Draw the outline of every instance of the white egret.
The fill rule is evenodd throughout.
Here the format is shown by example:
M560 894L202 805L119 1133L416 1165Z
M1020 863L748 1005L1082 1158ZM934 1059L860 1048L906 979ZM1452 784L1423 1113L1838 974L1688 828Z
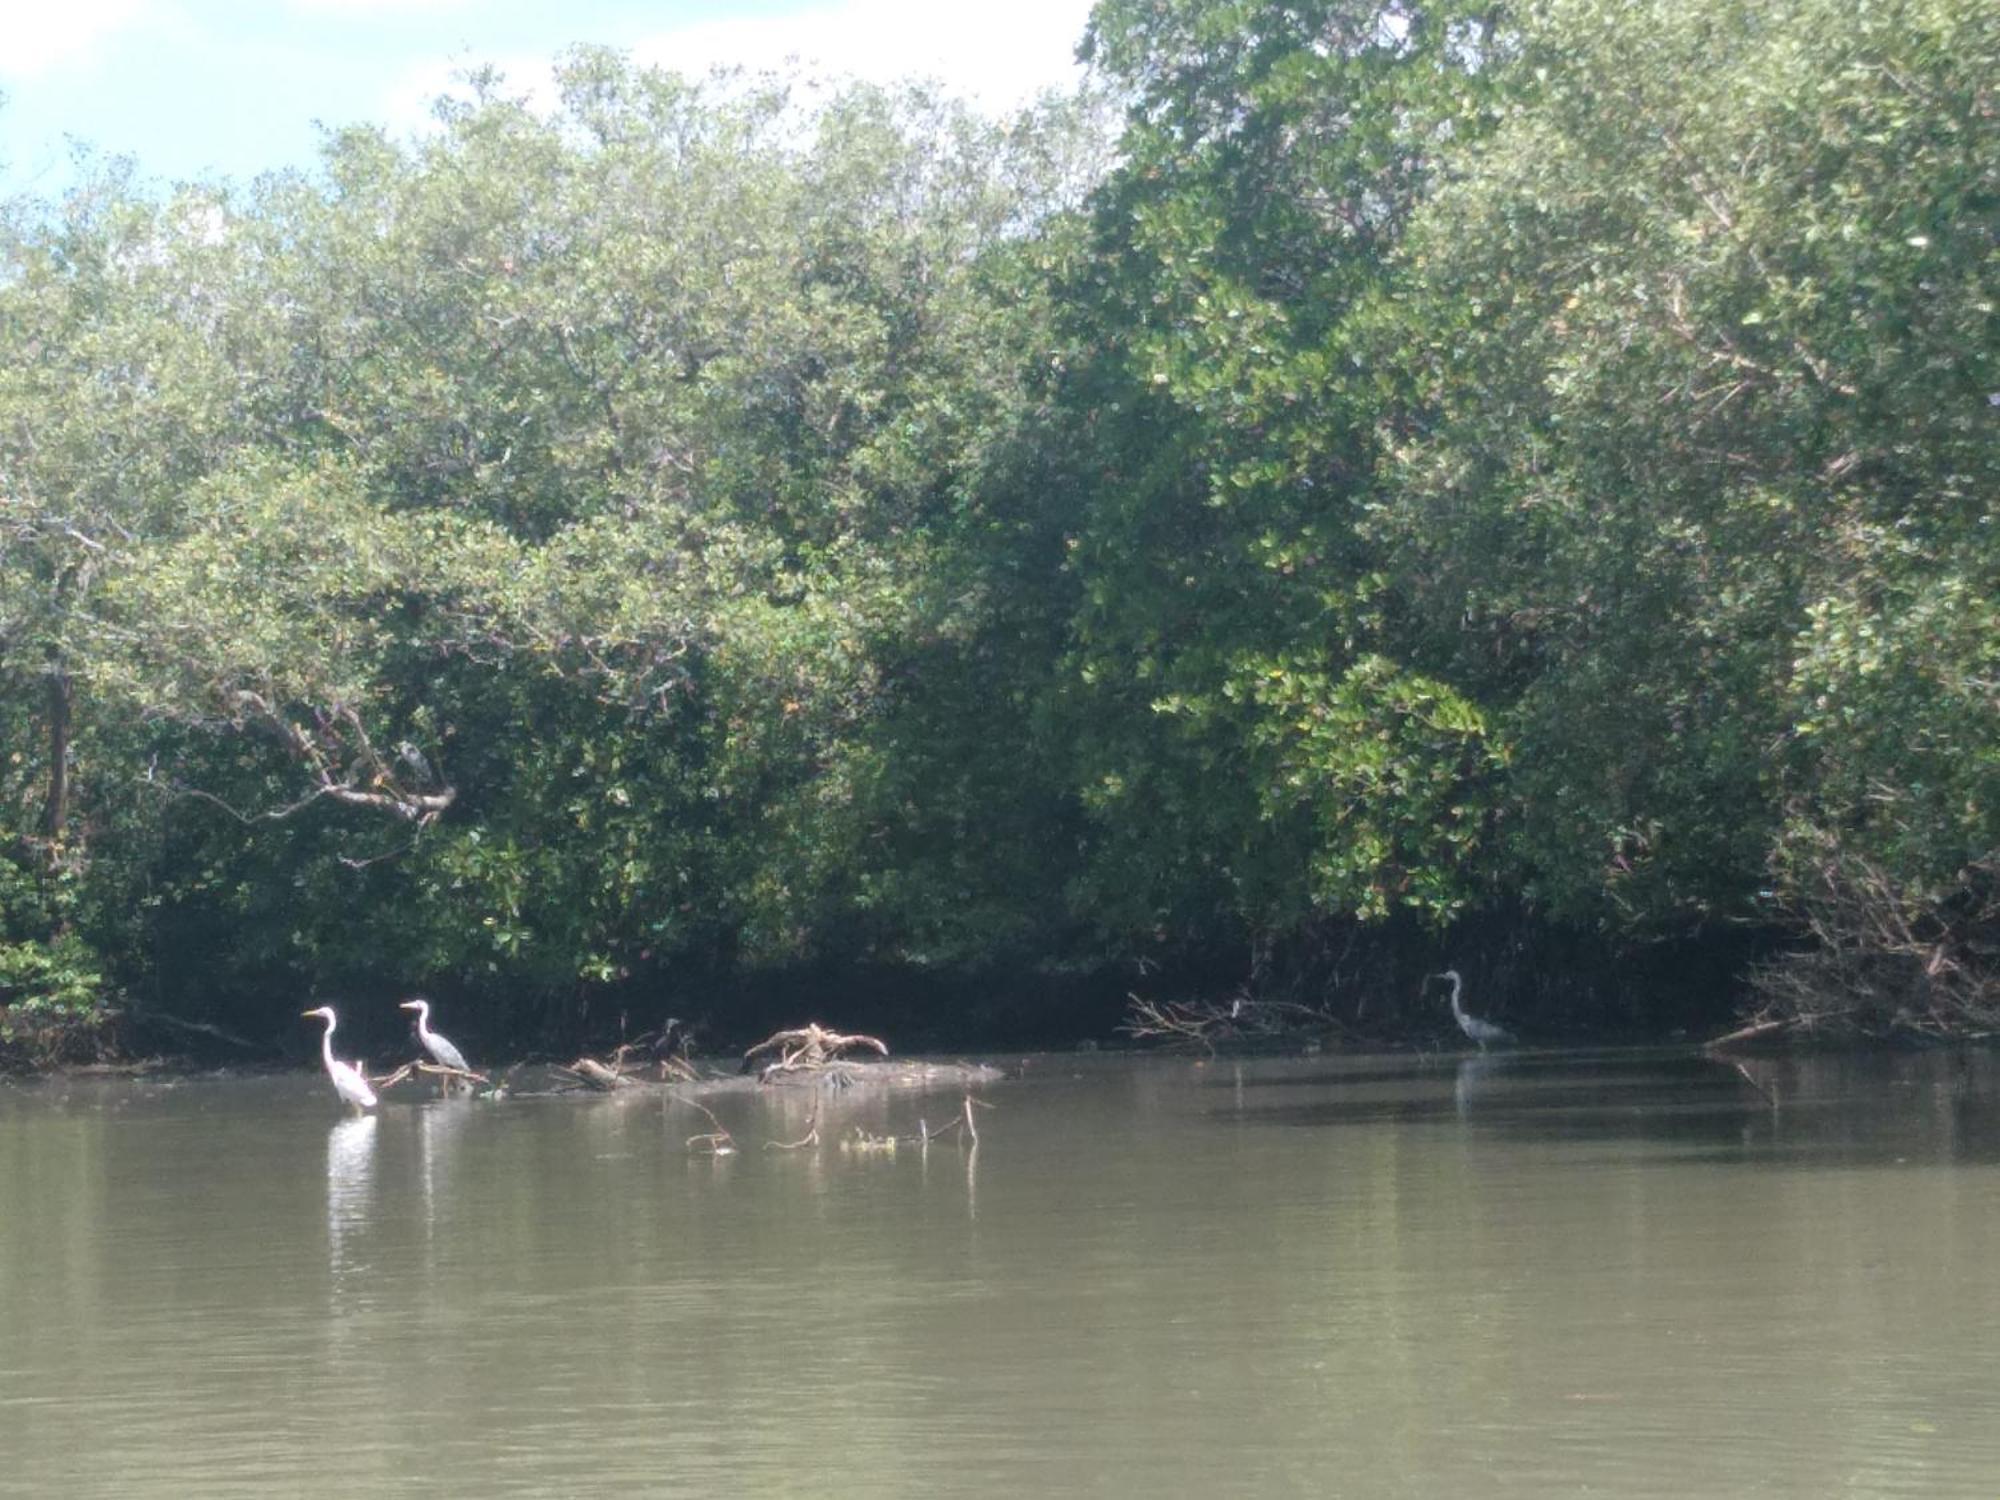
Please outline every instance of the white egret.
M356 1110L374 1107L379 1102L376 1094L358 1067L338 1059L332 1054L331 1039L337 1024L336 1013L329 1005L302 1012L302 1017L317 1017L325 1019L326 1027L322 1041L323 1062L330 1079L342 1100Z
M1458 971L1452 968L1434 976L1451 982L1450 1008L1461 1031L1484 1051L1489 1044L1508 1045L1516 1041L1515 1036L1503 1027L1465 1012L1461 1005L1462 978Z
M417 1011L417 1037L423 1048L436 1063L464 1074L472 1071L460 1050L446 1038L429 1027L429 1001L419 997L400 1003L400 1008Z

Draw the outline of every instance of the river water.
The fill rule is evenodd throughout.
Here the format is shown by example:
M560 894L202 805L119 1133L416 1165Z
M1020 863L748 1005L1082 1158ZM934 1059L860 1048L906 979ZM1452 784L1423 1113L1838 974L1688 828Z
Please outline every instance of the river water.
M1757 1060L1740 1070L1682 1052L1252 1060L1002 1058L1011 1076L982 1090L981 1140L880 1154L759 1148L804 1134L806 1102L745 1095L714 1104L744 1150L717 1160L684 1145L708 1120L653 1096L430 1102L402 1091L374 1117L348 1120L319 1077L0 1086L0 1493L30 1495L1356 1495L1993 1495L2000 1492L2000 1060L1988 1055ZM909 1133L956 1110L957 1099L846 1097L823 1127Z

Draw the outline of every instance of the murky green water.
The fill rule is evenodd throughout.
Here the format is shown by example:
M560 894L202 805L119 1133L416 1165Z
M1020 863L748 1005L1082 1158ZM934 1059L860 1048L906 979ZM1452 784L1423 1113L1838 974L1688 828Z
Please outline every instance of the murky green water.
M687 1154L702 1117L649 1099L518 1099L499 1105L402 1101L348 1122L318 1078L0 1087L0 1492L39 1495L571 1494L1992 1495L2000 1492L2000 1060L1990 1057L1761 1062L1751 1075L1681 1054L1473 1059L1334 1059L1251 1063L1038 1058L988 1094L981 1146L877 1157L754 1149L802 1133L802 1103L732 1098L716 1108L748 1150L720 1162ZM910 1131L956 1101L843 1104L868 1129Z

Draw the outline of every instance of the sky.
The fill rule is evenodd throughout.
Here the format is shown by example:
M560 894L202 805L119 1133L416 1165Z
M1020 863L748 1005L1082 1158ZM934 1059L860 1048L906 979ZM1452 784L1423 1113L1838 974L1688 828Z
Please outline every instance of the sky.
M495 63L524 92L545 79L550 59L578 42L614 46L642 61L698 73L716 65L784 66L789 59L816 73L885 79L921 73L998 110L1079 75L1072 55L1089 13L1088 0L679 0L84 0L0 0L0 193L58 194L73 177L71 141L136 159L143 173L170 181L222 176L244 182L266 169L311 165L324 128L373 121L400 133L424 128L431 101L461 69Z

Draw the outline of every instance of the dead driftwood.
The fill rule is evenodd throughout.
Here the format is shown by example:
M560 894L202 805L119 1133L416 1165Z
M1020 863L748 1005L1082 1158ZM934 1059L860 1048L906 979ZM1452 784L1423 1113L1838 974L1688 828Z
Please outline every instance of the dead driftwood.
M587 1089L608 1092L637 1081L636 1070L627 1070L627 1059L640 1048L638 1043L625 1043L615 1048L608 1063L582 1055L566 1067L558 1066L552 1071ZM693 1069L683 1062L681 1066L684 1071L674 1076L692 1079L695 1075ZM663 1063L662 1079L669 1076Z
M1286 1043L1346 1030L1330 1011L1290 1001L1260 1000L1241 993L1224 1002L1152 1000L1130 993L1125 1018L1118 1029L1137 1040L1164 1042L1170 1046L1202 1048L1212 1053L1221 1045Z
M695 1082L702 1076L692 1062L684 1056L669 1056L658 1059L659 1078L663 1082Z
M626 1084L628 1080L615 1064L609 1066L590 1057L579 1057L565 1068L556 1068L556 1072L573 1078L588 1088L600 1091L610 1091Z
M779 1085L820 1091L798 1139L765 1141L764 1149L792 1152L816 1147L832 1137L823 1124L831 1092L853 1088L885 1092L960 1091L1000 1079L1000 1071L986 1064L888 1060L889 1047L877 1037L839 1033L815 1022L779 1031L747 1051L736 1074L704 1074L686 1058L682 1031L664 1056L656 1033L619 1045L606 1059L580 1056L567 1066L550 1069L561 1087L598 1093L643 1091L682 1101L701 1111L712 1128L687 1138L688 1150L719 1156L737 1151L736 1139L702 1099ZM957 1119L936 1132L920 1119L918 1135L906 1139L922 1147L960 1128L976 1144L973 1101L969 1093ZM841 1144L843 1150L886 1150L895 1138L851 1130Z
M372 1087L379 1093L395 1086L418 1074L433 1076L452 1083L462 1080L473 1084L494 1087L493 1080L486 1075L474 1071L421 1060L415 1060L405 1063L381 1079L372 1081Z
M863 1049L871 1049L883 1058L889 1056L889 1047L879 1039L870 1036L841 1034L809 1022L805 1027L782 1030L747 1050L739 1072L756 1072L761 1081L769 1081L783 1074L823 1072L842 1060L842 1054ZM756 1069L752 1059L774 1051L779 1054L776 1059Z
M901 1092L941 1092L996 1082L1003 1076L999 1069L982 1063L825 1057L814 1067L799 1057L784 1065L792 1047L764 1069L751 1073L709 1074L682 1060L654 1070L655 1063L640 1057L626 1058L634 1049L622 1047L603 1060L586 1056L548 1069L560 1091L622 1092L634 1089L661 1090L686 1099L756 1091L768 1086L831 1090L854 1088ZM880 1045L871 1037L862 1043Z
M1973 860L1940 886L1908 882L1844 846L1840 834L1801 834L1785 859L1786 902L1801 943L1751 971L1751 986L1762 1002L1750 1025L1776 1020L1798 1034L1823 1041L1893 1038L1924 1043L1983 1040L2000 1033L2000 854Z
M696 1029L677 1018L668 1018L659 1028L634 1039L632 1047L644 1049L654 1060L658 1068L660 1081L693 1082L701 1076L692 1061L691 1052Z
M1706 1049L1717 1050L1752 1041L1766 1039L1799 1028L1799 1022L1794 1018L1758 1020L1711 1039L1705 1045Z

